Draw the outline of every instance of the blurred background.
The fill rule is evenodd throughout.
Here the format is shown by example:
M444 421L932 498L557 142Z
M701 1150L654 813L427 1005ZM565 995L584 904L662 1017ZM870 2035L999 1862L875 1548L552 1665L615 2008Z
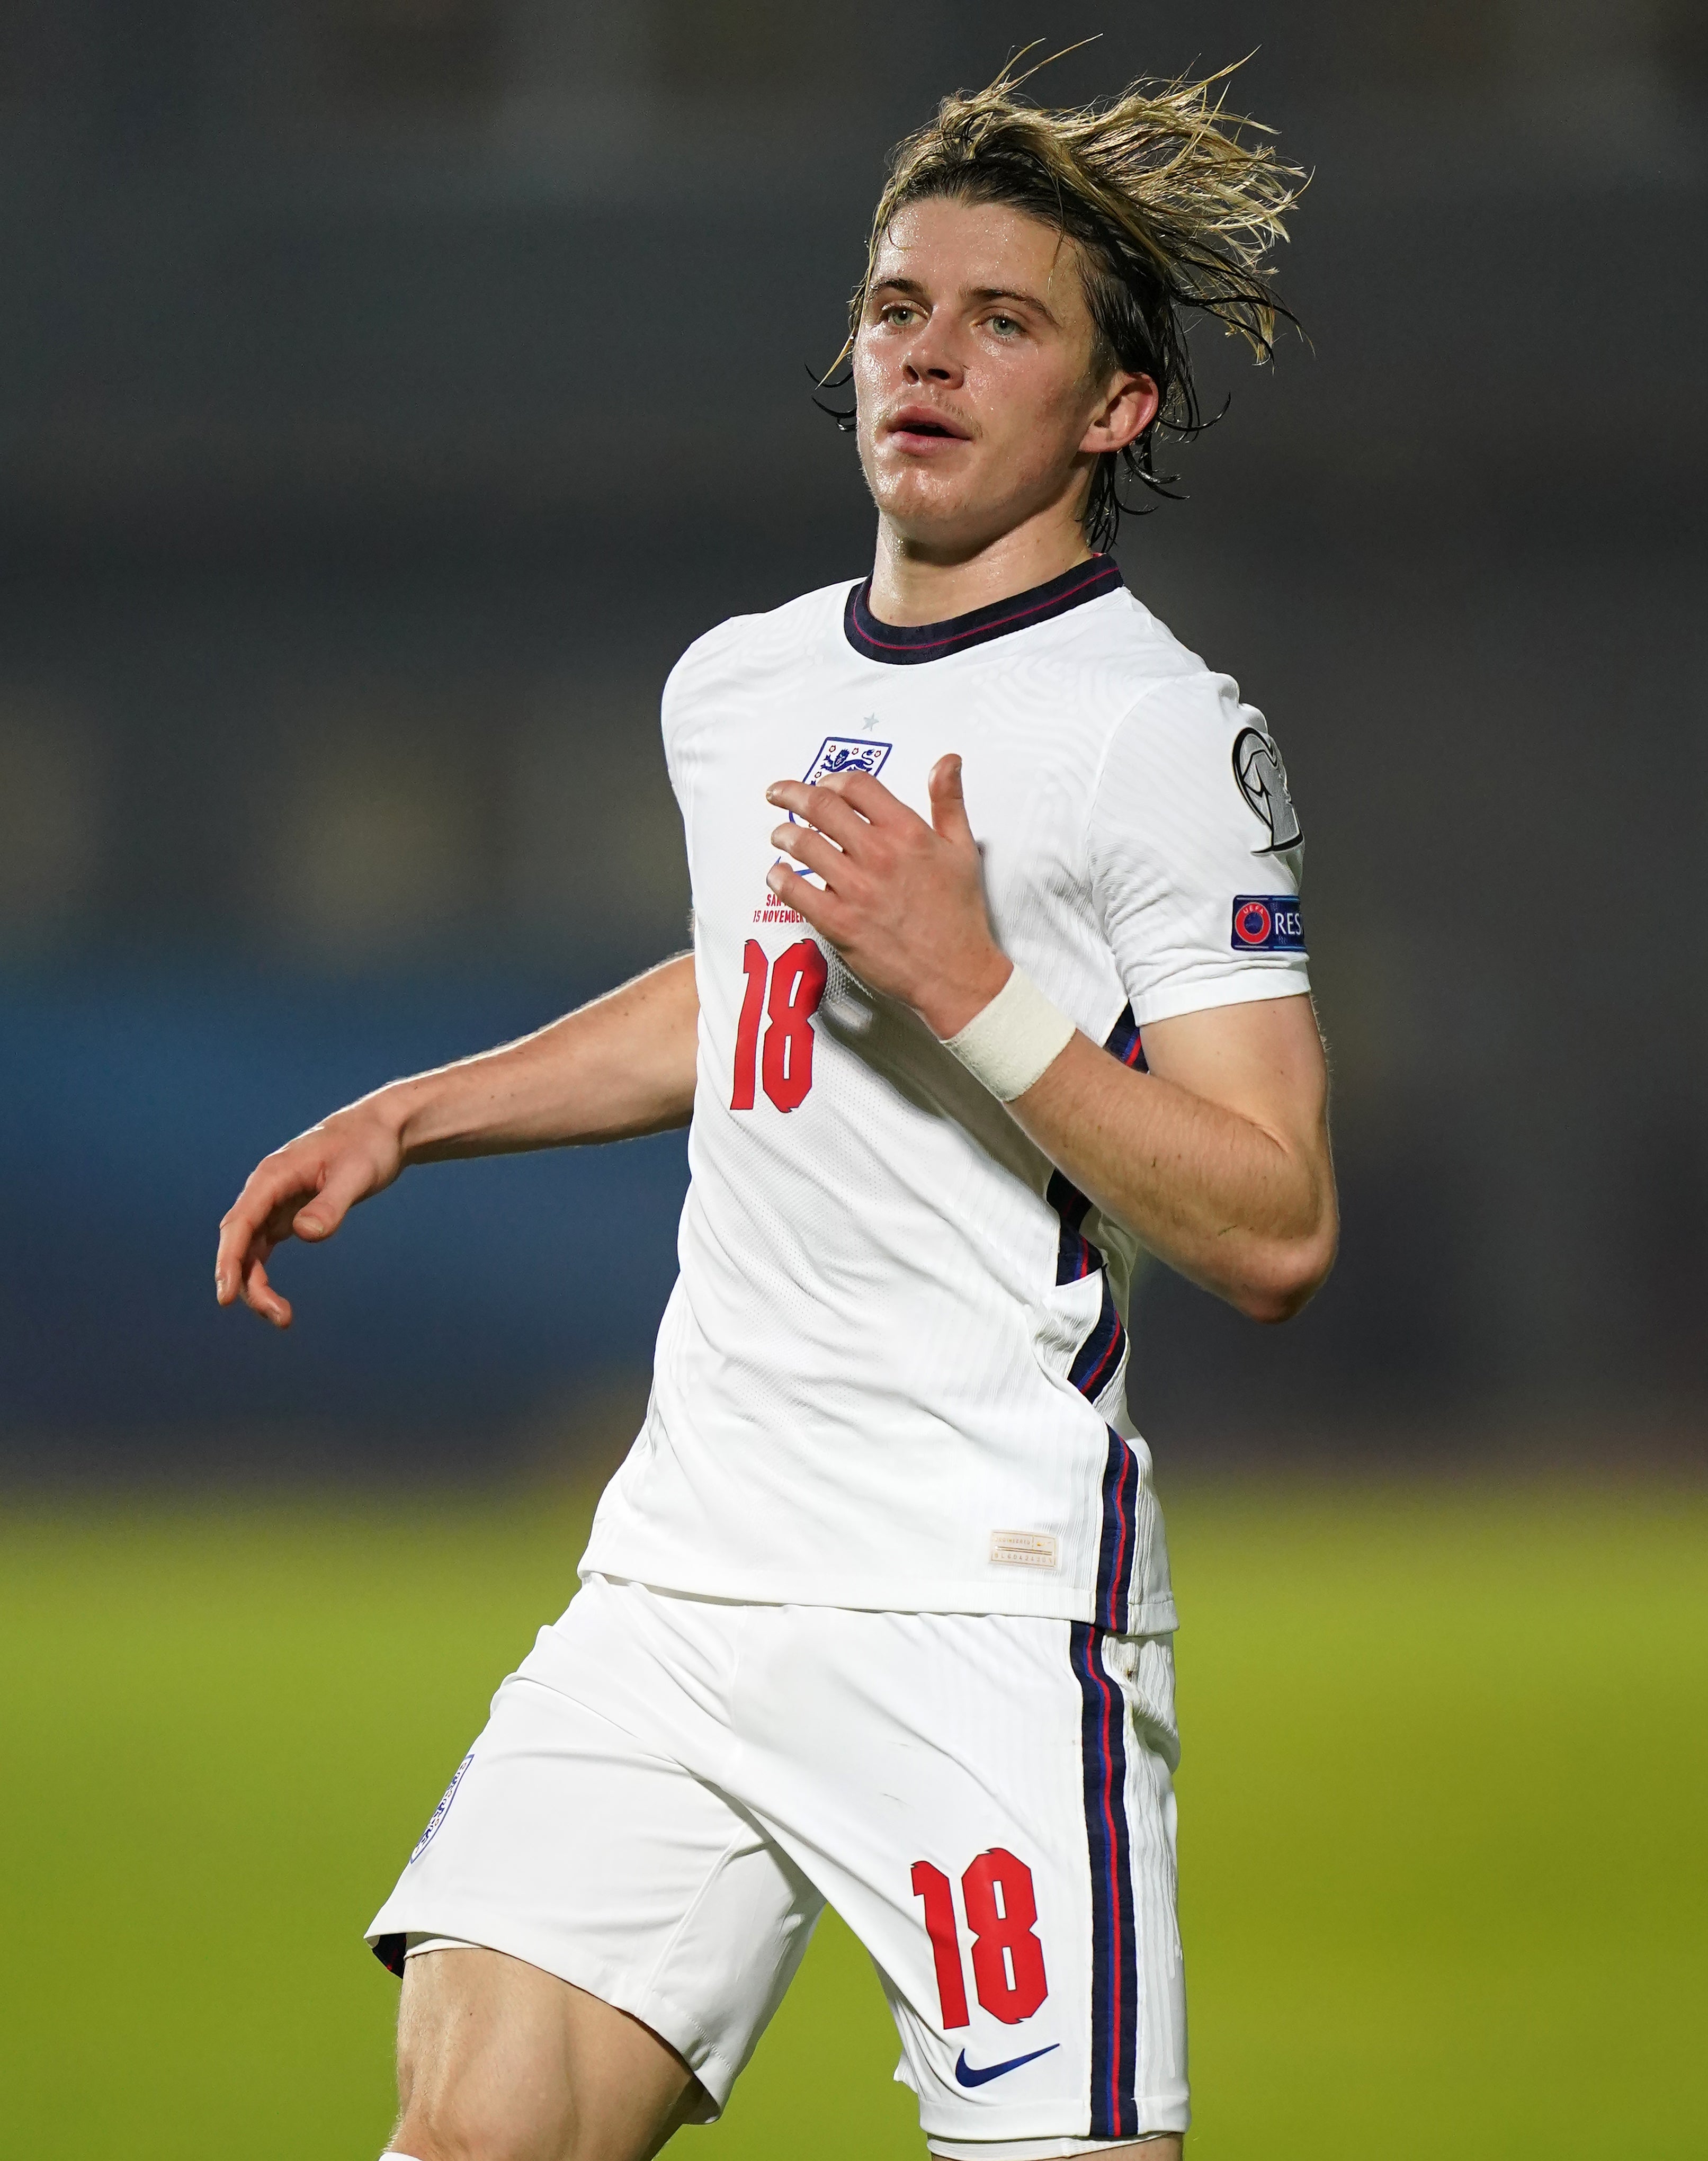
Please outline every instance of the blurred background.
M1708 13L1698 0L0 0L0 1635L15 1810L13 1941L60 1977L29 1993L34 2153L96 2151L96 2117L152 2075L163 2096L127 2150L193 2153L286 2135L250 2107L279 2049L330 2111L313 2150L346 2150L329 2065L365 2018L380 2086L390 1984L348 1950L525 1631L562 1601L582 1491L633 1432L686 1177L680 1141L446 1168L405 1180L330 1247L281 1264L299 1323L217 1314L210 1293L215 1224L255 1159L318 1114L394 1075L480 1048L559 1013L685 942L680 836L655 721L669 666L705 627L869 566L872 517L849 444L810 402L841 336L887 145L1015 47L1099 35L1038 91L1054 101L1252 55L1231 94L1313 173L1280 289L1310 333L1270 372L1200 340L1207 399L1228 417L1178 459L1190 500L1130 521L1119 549L1129 581L1266 714L1284 748L1308 835L1307 923L1335 1069L1345 1224L1340 1270L1312 1308L1278 1333L1242 1323L1161 1272L1137 1294L1133 1404L1174 1496L1205 1737L1186 1889L1211 2107L1249 2092L1245 2143L1211 2114L1205 2154L1293 2153L1306 2126L1339 2123L1310 2151L1433 2153L1430 2112L1495 2123L1465 2152L1559 2156L1612 2127L1650 2157L1700 2153L1707 2127L1633 2071L1587 2114L1553 2106L1607 2054L1610 1991L1669 2062L1665 2016L1700 2038L1705 1899L1654 1810L1700 1783L1708 1538ZM1319 1625L1377 1661L1350 1699L1330 1659L1318 1726L1280 1732L1289 1631ZM77 2061L96 1983L83 1953L128 1929L130 2036L106 2087ZM1325 1761L1344 1816L1320 1862L1339 1903L1263 1908L1292 1867L1316 1882L1287 1797L1320 1789ZM236 1930L252 1992L287 1942L313 1976L238 2032L221 1950ZM1533 1731L1497 1690L1467 1726L1466 1667L1503 1645L1513 1686L1542 1674ZM1273 1494L1327 1602L1308 1613L1249 1518ZM1347 1741L1378 1706L1424 1700L1462 1772L1402 1718L1388 1757ZM1311 1928L1330 1994L1252 1947L1260 1908L1295 1953ZM1585 1917L1585 1856L1642 1850L1648 1886L1603 1883ZM1592 1806L1576 1750L1586 1697L1614 1753ZM317 1796L335 1762L372 1821L336 1830ZM266 1733L206 1724L268 1679ZM356 1887L305 1919L305 1885Z
M261 1152L365 1087L536 1024L685 940L683 851L656 737L659 687L683 644L717 620L869 567L872 519L849 443L812 406L810 375L835 355L886 148L949 86L987 79L1017 43L1103 34L1039 86L1057 98L1254 52L1233 93L1315 176L1280 273L1308 332L1263 374L1217 336L1198 347L1226 420L1178 459L1191 499L1127 523L1120 553L1136 590L1270 717L1304 810L1314 966L1334 1056L1346 1243L1338 1276L1302 1321L1270 1337L1162 1278L1141 1294L1134 1399L1163 1466L1289 1439L1324 1451L1694 1449L1708 1413L1708 1095L1705 1095L1705 539L1708 15L1692 0L1452 0L1370 9L1328 4L799 6L788 0L5 0L0 26L0 924L6 1050L0 1065L0 1464L18 1473L497 1467L574 1443L576 1405L632 1396L671 1276L682 1146L434 1172L357 1220L333 1250L283 1264L303 1320L289 1341L211 1306L213 1224Z

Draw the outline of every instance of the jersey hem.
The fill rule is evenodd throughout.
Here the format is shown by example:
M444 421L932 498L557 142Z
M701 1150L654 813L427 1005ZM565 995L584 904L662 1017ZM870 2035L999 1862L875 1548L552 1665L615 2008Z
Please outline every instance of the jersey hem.
M948 1582L924 1591L904 1591L894 1581L878 1578L772 1575L758 1577L740 1571L659 1570L618 1566L590 1554L579 1564L578 1578L635 1584L654 1591L754 1605L797 1605L874 1612L986 1614L1091 1623L1097 1618L1096 1587L1017 1586L999 1592L986 1583ZM1172 1634L1179 1629L1178 1615L1172 1598L1151 1597L1133 1603L1122 1633L1143 1636Z
M1135 1018L1140 1028L1166 1019L1239 1003L1252 1002L1310 992L1309 970L1299 965L1286 965L1258 970L1247 968L1235 975L1196 981L1163 989L1134 1003Z

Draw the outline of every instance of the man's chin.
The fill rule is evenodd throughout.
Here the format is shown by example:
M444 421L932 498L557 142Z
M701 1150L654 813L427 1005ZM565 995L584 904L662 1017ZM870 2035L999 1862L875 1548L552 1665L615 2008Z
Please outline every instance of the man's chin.
M1012 520L1005 515L1008 507L982 501L971 490L935 483L925 476L908 476L899 483L872 491L881 514L892 532L911 548L934 556L955 557L976 553L1001 534Z

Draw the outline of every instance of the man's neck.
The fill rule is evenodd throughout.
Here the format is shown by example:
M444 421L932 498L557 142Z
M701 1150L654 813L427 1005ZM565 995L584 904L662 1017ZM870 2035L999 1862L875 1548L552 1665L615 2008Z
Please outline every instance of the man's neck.
M1042 586L1092 555L1077 522L1030 520L963 558L951 559L925 554L881 518L868 606L880 622L903 627L945 621Z

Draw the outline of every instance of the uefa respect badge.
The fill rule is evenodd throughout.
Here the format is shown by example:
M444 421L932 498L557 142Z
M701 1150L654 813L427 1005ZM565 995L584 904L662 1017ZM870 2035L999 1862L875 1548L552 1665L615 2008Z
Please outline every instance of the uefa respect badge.
M1299 902L1295 895L1237 895L1233 903L1231 945L1235 950L1304 952L1305 944Z

